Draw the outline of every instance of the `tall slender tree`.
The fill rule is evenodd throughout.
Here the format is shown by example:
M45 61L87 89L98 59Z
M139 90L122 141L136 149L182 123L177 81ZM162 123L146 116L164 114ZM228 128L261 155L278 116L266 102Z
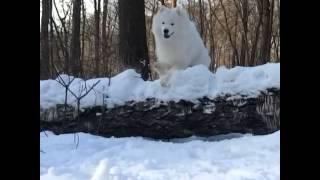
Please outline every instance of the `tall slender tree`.
M101 0L94 0L94 11L95 29L94 38L95 50L95 54L94 58L95 62L95 75L98 77L100 73L99 69L100 59L100 23L101 5Z
M49 61L49 25L49 20L51 16L50 7L50 0L42 0L42 10L41 29L40 38L41 42L40 47L40 79L48 79L50 75Z
M108 0L103 0L103 7L102 24L102 55L102 60L105 65L107 71L109 71L109 62L107 60L108 47L107 32L107 27L106 21L107 23L108 6Z
M72 33L70 51L70 63L72 71L72 74L76 76L81 76L80 56L81 55L80 42L80 31L81 11L81 0L74 0L73 3L72 23Z

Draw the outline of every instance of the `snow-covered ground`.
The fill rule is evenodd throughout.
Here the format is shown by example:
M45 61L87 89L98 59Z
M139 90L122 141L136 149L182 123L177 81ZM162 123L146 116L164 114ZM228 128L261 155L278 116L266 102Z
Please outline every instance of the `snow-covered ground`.
M243 135L236 134L223 136L214 137L207 139L191 138L169 142L156 141L144 139L139 137L123 138L104 138L82 133L79 134L79 145L77 149L73 134L68 134L56 136L49 132L47 138L44 133L40 133L40 145L41 149L44 153L40 152L40 180L135 180L280 180L280 130L272 134L261 136L254 136L249 134Z
M253 67L236 67L231 69L227 69L223 67L219 68L216 73L210 72L206 67L199 65L176 73L171 80L171 87L161 87L159 80L151 81L143 81L137 73L132 69L127 70L111 78L111 87L108 86L109 78L104 78L92 79L85 81L81 79L77 78L71 84L70 89L78 95L80 87L86 82L87 86L89 87L99 80L101 80L99 84L85 97L81 101L81 107L103 105L103 95L108 95L107 104L109 108L115 105L120 105L129 100L142 101L148 98L155 98L166 101L172 100L176 101L182 99L193 101L204 96L211 98L225 94L235 95L240 94L251 96L259 95L259 91L274 87L280 89L280 63L270 63L264 65ZM65 95L65 88L54 80L45 80L40 82L40 105L44 108L48 108L54 106L59 103L64 103ZM75 105L77 100L68 92L68 103ZM68 75L61 75L67 82L68 80Z

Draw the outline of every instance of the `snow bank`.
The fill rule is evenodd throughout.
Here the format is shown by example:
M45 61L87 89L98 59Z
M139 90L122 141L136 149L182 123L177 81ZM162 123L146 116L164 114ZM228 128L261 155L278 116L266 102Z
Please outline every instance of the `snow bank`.
M69 87L75 94L80 94L81 87L85 84L89 87L99 80L102 81L88 95L81 100L81 106L84 107L98 105L103 105L103 95L108 95L107 104L109 108L115 105L120 105L127 101L133 100L138 101L142 101L148 98L156 98L164 101L168 101L172 100L176 101L183 99L193 101L204 96L211 98L226 94L235 95L240 94L254 97L258 95L260 91L269 88L280 88L280 63L269 63L264 65L253 67L237 67L230 69L220 67L214 74L205 67L200 65L181 71L176 72L170 81L171 87L161 87L159 80L151 81L143 81L137 73L131 69L125 71L111 78L111 86L108 86L108 78L91 79L86 81L76 78ZM40 103L41 107L46 108L52 107L59 103L64 103L65 93L65 88L54 80L45 80L40 82ZM75 105L77 100L68 92L68 103ZM64 80L68 81L68 75L62 75Z
M82 133L79 134L79 147L75 149L76 145L73 134L68 134L56 136L49 132L47 138L44 133L40 133L40 149L46 153L40 153L40 180L47 180L136 180L234 180L280 180L280 130L272 134L261 136L245 135L221 136L220 138L198 139L194 137L192 138L170 142L154 141L136 137L126 138L104 138Z

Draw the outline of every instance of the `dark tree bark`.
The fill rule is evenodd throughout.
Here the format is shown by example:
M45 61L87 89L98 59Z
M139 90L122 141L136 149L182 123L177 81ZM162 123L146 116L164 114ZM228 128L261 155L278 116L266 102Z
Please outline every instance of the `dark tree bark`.
M165 6L164 0L159 0L163 6L164 4Z
M98 77L99 77L100 73L99 66L100 68L100 23L101 5L101 0L94 0L94 10L95 28L94 38L95 44L95 53L94 57L95 61L95 76Z
M54 43L56 43L55 40L54 35L54 31L52 19L51 20L52 14L52 4L53 6L52 0L50 0L50 16L49 20L50 26L50 46L49 44L50 48L50 56L49 61L50 59L49 65L50 75L51 77L55 76L52 74L54 74L52 70L54 66Z
M177 6L177 0L172 0L172 6L175 7Z
M198 1L199 5L199 10L200 24L200 35L203 39L204 37L204 31L203 22L204 24L203 17L203 9L202 0L200 0Z
M229 133L242 133L265 134L271 133L280 129L280 89L269 89L255 98L243 97L239 99L230 99L226 96L217 98L212 100L205 98L199 99L200 103L196 104L182 100L178 102L161 103L155 99L151 99L141 102L129 102L124 105L110 109L102 107L95 107L89 108L80 113L80 117L74 114L75 108L70 107L68 113L68 118L64 116L64 105L57 106L56 111L43 110L40 115L40 131L49 130L57 134L83 132L108 137L112 136L121 137L139 136L164 139L188 137L193 135L200 136L210 136ZM55 113L55 119L52 118Z
M144 0L128 1L130 0L119 0L119 27L120 35L119 52L119 56L121 60L127 67L131 68L135 68L141 74L143 79L145 80L149 79L150 75L149 61L147 44L146 37L145 11L144 6Z
M262 0L262 10L263 14L262 25L262 32L261 49L259 58L258 63L258 65L264 64L270 61L271 45L271 38L272 32L270 26L272 25L271 21L272 19L271 14L271 5L269 0Z
M248 47L248 41L247 37L248 31L248 19L249 15L248 8L248 0L243 0L242 3L242 7L241 20L243 28L243 31L241 37L241 42L240 59L240 65L243 66L247 65L248 63L247 57Z
M107 23L108 6L108 0L103 0L103 8L102 25L102 59L103 63L105 66L106 67L105 70L108 71L107 74L110 74L108 73L109 71L109 63L107 59L108 49L108 44L107 35L107 31L106 33L107 26L106 21Z
M56 3L56 0L53 0L53 4L55 8L56 12L61 24L63 31L60 32L58 27L53 18L54 17L51 17L51 21L53 22L55 29L59 39L60 44L64 59L64 72L68 74L69 74L70 70L70 56L69 49L70 51L69 42L69 31L70 31L66 24L66 19L70 11L68 10L67 12L63 11L63 16L61 16ZM62 39L63 36L63 41Z
M270 20L269 29L270 33L269 37L270 35L269 39L270 37L269 52L269 57L268 61L272 60L271 59L271 55L272 43L273 27L273 21L274 17L273 19L274 13L274 2L275 4L274 0L271 0L270 9Z
M223 14L225 26L223 24L219 19L216 14L216 13L213 14L216 19L221 26L223 30L227 33L230 44L233 50L232 55L229 59L230 65L230 67L232 67L236 65L235 62L238 62L239 58L238 49L237 51L236 43L236 39L232 39L232 34L227 15L227 11L224 4L222 0L219 0L219 2L221 6Z
M260 28L262 24L263 15L262 8L262 4L261 0L256 0L258 12L258 20L257 25L255 29L255 33L253 45L251 51L249 66L253 66L259 63L257 61L256 55L258 51L257 49L258 45L259 38L260 32Z
M49 55L49 25L49 20L51 16L50 7L50 0L42 0L42 10L41 29L41 35L40 58L40 80L48 79L50 76L50 69L49 62L50 64Z
M212 6L211 1L208 1L209 5L209 31L210 47L210 53L211 59L210 70L215 71L216 63L219 63L216 60L216 53L215 48L216 50L215 44L214 29L215 29L214 27L213 14L215 10L215 9L212 8Z
M70 63L72 71L72 74L75 76L81 76L81 72L80 57L81 53L80 44L80 32L81 12L81 0L74 0L73 3L72 23L72 33L70 51Z
M82 0L82 5L81 3L82 7L81 9L82 11L82 30L81 37L82 35L81 40L81 54L80 65L82 69L83 67L83 66L85 59L85 35L86 31L85 33L86 21L86 11L85 7L84 0Z
M50 18L52 25L53 23L53 26L55 30L55 37L57 53L56 52L57 56L59 62L64 62L65 64L64 64L65 66L64 67L65 73L68 73L66 66L67 62L66 64L66 59L67 55L66 56L67 51L65 51L65 45L63 41L61 33L63 32L60 32L58 27L54 19L53 18L53 17ZM59 52L61 49L64 58L62 61L62 59Z
M280 57L281 59L280 54L280 26L278 29L278 32L277 44L276 53L278 62L280 62ZM279 27L280 25L280 13L281 15L280 10L280 0L277 0L277 4L276 8L277 6L278 16L278 25Z
M234 23L234 29L235 29L233 33L234 37L233 36L234 42L235 50L234 48L232 59L233 65L232 67L240 65L240 59L237 46L237 41L238 25L238 18L239 14L236 10L235 14Z

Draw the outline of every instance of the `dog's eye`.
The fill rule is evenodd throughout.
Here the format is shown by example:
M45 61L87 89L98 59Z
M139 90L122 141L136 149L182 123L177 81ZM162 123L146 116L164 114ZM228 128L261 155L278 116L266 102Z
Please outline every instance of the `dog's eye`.
M173 24L175 23L171 23L171 26L175 25Z
M165 24L165 22L162 22L162 24Z

